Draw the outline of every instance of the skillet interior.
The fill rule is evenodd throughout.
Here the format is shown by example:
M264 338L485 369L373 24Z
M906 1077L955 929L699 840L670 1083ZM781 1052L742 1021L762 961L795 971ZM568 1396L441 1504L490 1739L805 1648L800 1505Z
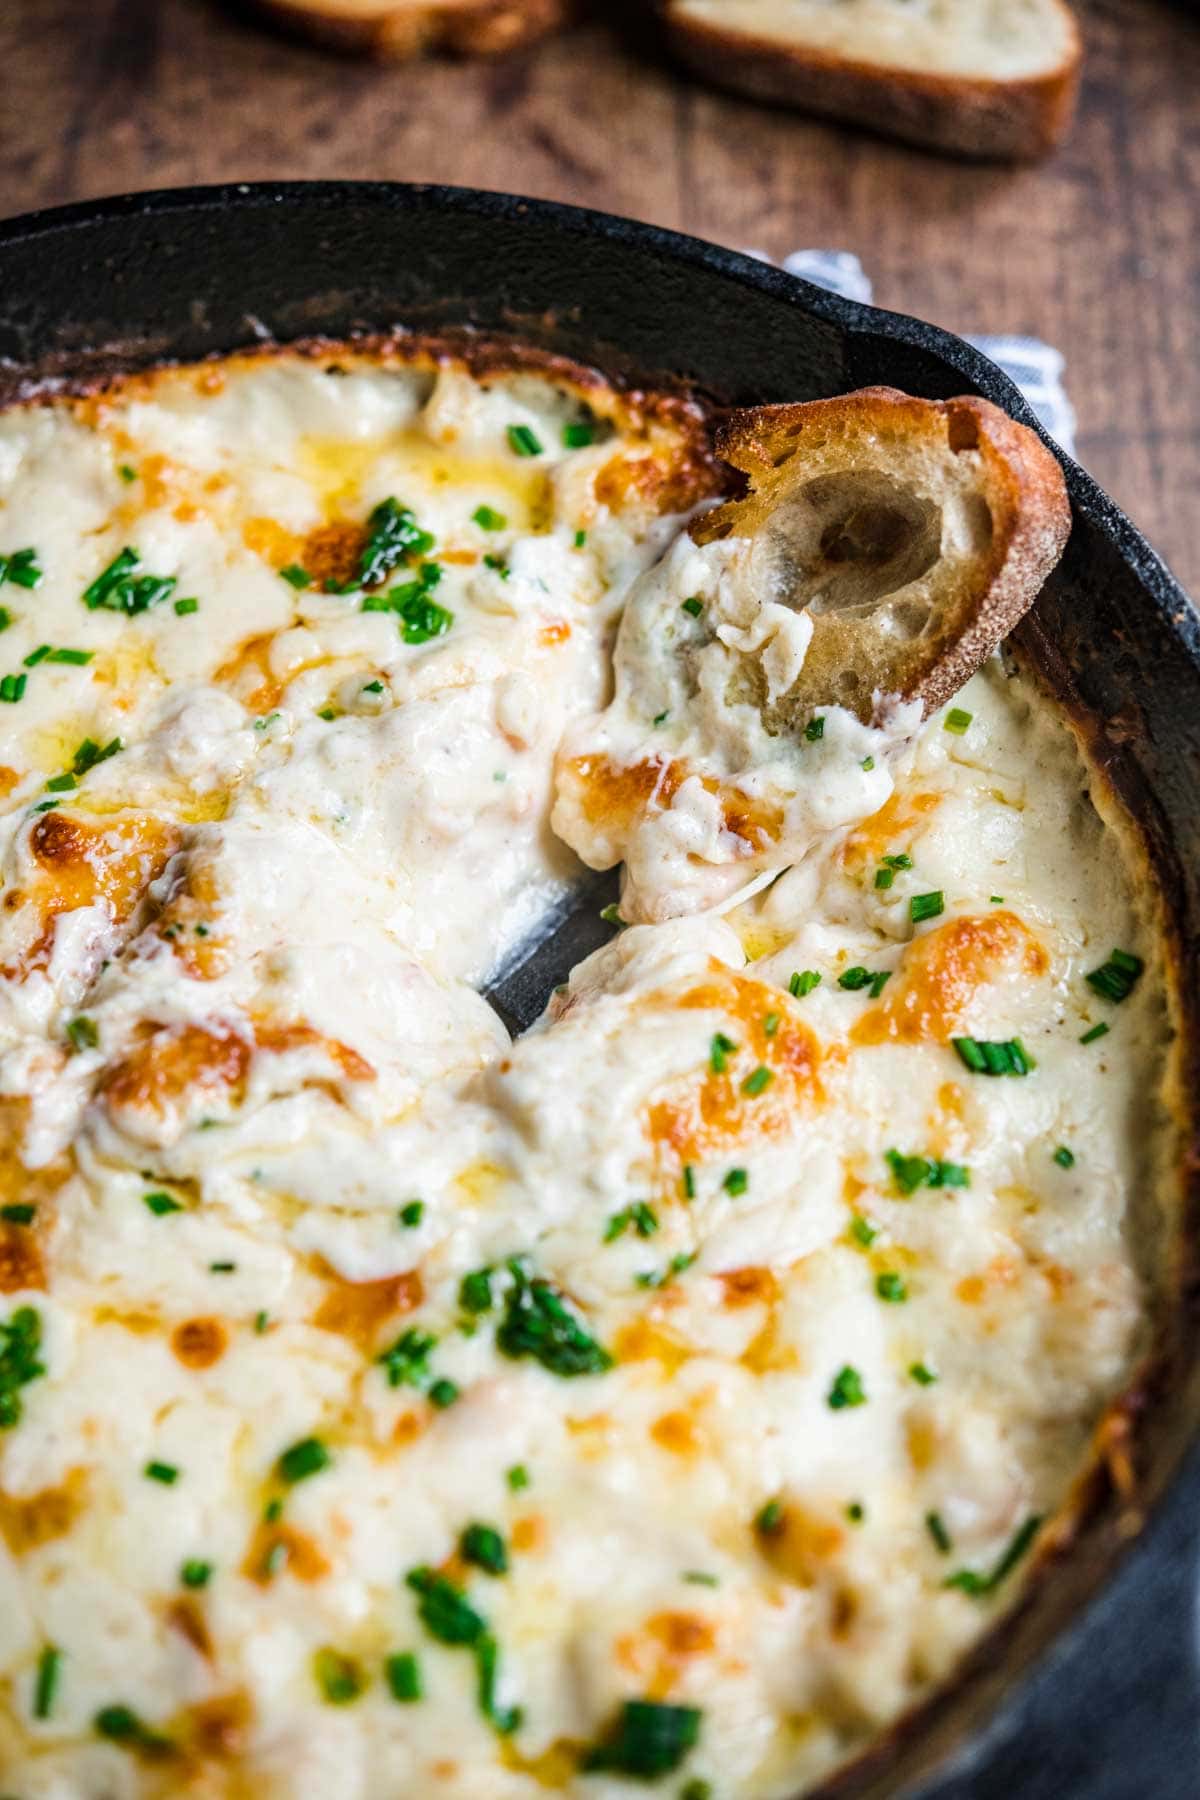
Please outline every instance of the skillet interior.
M128 198L35 216L0 229L0 404L46 379L86 379L164 359L203 357L261 340L409 326L505 332L602 366L611 376L672 373L733 404L814 398L879 381L937 398L978 391L1032 424L1014 388L974 350L935 329L848 303L745 258L653 229L561 207L457 190L361 184L302 184L215 189ZM1200 1450L1200 1364L1193 1350L1200 1288L1189 1269L1146 1384L1136 1430L1137 1490L1131 1503L1098 1490L1070 1553L972 1657L960 1681L901 1725L883 1746L823 1790L830 1795L919 1794L923 1800L976 1800L1017 1792L1026 1800L1189 1794L1200 1743L1194 1609ZM1021 636L1021 647L1085 723L1095 755L1142 824L1173 910L1186 1039L1185 1088L1196 1095L1200 1025L1194 947L1200 934L1200 628L1183 594L1139 535L1078 468L1067 466L1076 522L1067 555ZM1200 1188L1194 1120L1188 1118L1189 1180Z

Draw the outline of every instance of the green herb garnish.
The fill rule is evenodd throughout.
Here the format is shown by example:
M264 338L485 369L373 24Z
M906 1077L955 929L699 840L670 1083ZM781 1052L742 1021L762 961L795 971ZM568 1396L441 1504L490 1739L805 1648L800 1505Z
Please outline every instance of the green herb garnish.
M811 742L819 741L824 737L825 716L815 716L809 720L805 728L804 734L806 741Z
M943 1583L944 1587L957 1589L973 1597L985 1597L994 1592L1029 1550L1042 1522L1041 1516L1030 1516L1019 1529L992 1570L984 1575L965 1569L957 1571Z
M794 997L805 997L810 993L821 983L822 977L819 972L811 970L793 972L789 980L788 987L790 994Z
M508 1572L509 1566L507 1549L502 1536L494 1527L474 1522L462 1532L459 1542L459 1551L465 1561L478 1567L490 1575L498 1577Z
M65 1029L67 1038L73 1051L77 1053L96 1048L99 1043L99 1031L94 1021L87 1016L79 1015L68 1022Z
M659 1230L659 1221L653 1209L645 1202L638 1202L610 1216L601 1241L608 1243L623 1235L627 1229L634 1228L638 1236L644 1239L653 1235Z
M944 720L943 729L955 735L963 735L971 724L973 717L972 713L956 707L948 712Z
M514 1280L506 1298L505 1313L496 1335L497 1348L511 1359L532 1357L551 1373L567 1378L603 1372L612 1366L612 1357L584 1328L559 1291L543 1278L530 1278L519 1263L508 1264Z
M939 1514L935 1512L930 1512L925 1515L925 1524L931 1538L939 1552L943 1554L948 1554L952 1551L953 1545L952 1540Z
M582 1763L584 1771L610 1771L644 1781L653 1781L677 1769L699 1740L702 1712L695 1707L671 1705L647 1700L626 1701L615 1725L604 1741L587 1752Z
M412 511L402 505L392 496L378 503L369 515L367 523L367 540L360 558L357 584L366 587L378 586L401 563L426 554L434 547L434 537L419 527Z
M135 616L168 599L177 585L177 577L134 573L141 567L140 554L127 545L83 592L82 601L89 610L104 609L120 612L128 616Z
M180 1578L183 1585L189 1589L200 1590L207 1586L213 1572L212 1563L197 1559L190 1559L181 1566Z
M951 1041L961 1061L971 1072L993 1076L1025 1076L1035 1068L1036 1064L1018 1039L999 1041L977 1040L971 1037L954 1037Z
M289 1485L294 1485L321 1472L332 1464L331 1454L319 1438L311 1436L292 1445L280 1455L276 1467L279 1478Z
M33 1308L26 1306L17 1309L6 1323L0 1322L0 1430L11 1429L19 1423L23 1410L20 1389L47 1372L38 1355L41 1345L41 1318Z
M1053 1154L1053 1161L1060 1167L1064 1169L1071 1169L1075 1165L1076 1157L1069 1147L1062 1145L1057 1148Z
M699 597L693 596L684 600L681 604L681 610L693 617L699 617L703 610L703 602Z
M316 1682L326 1702L333 1705L347 1705L358 1699L367 1685L364 1673L355 1660L325 1645L314 1653L312 1666Z
M156 1191L143 1195L143 1201L152 1214L160 1217L175 1212L184 1210L182 1204L167 1193L162 1191Z
M741 1082L741 1091L747 1096L756 1097L764 1091L774 1078L772 1071L764 1065L759 1065Z
M132 1709L122 1705L114 1705L101 1709L94 1717L94 1727L100 1736L149 1756L159 1757L171 1754L174 1748L170 1739L147 1726Z
M413 1199L400 1208L398 1216L401 1224L406 1228L414 1228L420 1225L424 1212L424 1202L418 1199Z
M144 1465L143 1473L146 1478L166 1486L172 1486L178 1481L180 1472L177 1466L159 1461L151 1461Z
M472 516L473 520L481 529L492 532L505 529L507 522L506 516L486 505L480 505Z
M48 1645L42 1650L38 1661L32 1710L34 1719L44 1720L50 1717L61 1670L62 1653L56 1646Z
M898 1272L888 1271L879 1274L876 1278L875 1289L879 1298L890 1303L900 1303L906 1301L908 1297L906 1284Z
M1085 975L1085 980L1092 989L1103 998L1115 1004L1119 1004L1128 998L1144 972L1145 965L1141 958L1119 949L1114 949L1107 962Z
M1110 1027L1107 1023L1102 1022L1092 1027L1088 1031L1081 1035L1078 1041L1083 1045L1090 1044L1108 1034Z
M388 1657L384 1665L385 1678L393 1698L399 1703L415 1703L423 1698L423 1685L418 1657L413 1652L401 1652Z
M0 555L0 586L6 580L27 590L35 589L43 579L43 572L37 561L35 550L30 546L4 555Z
M928 893L912 896L910 900L910 918L914 924L923 922L941 915L945 909L944 894L940 889Z
M713 1036L710 1046L710 1067L714 1073L721 1074L726 1072L729 1057L736 1053L739 1046L724 1033L718 1033Z
M525 457L534 457L543 453L544 447L532 428L525 424L510 424L507 428L507 441L515 454Z
M827 1396L827 1403L831 1410L841 1410L859 1406L866 1403L867 1397L860 1373L850 1365L845 1365L837 1374Z

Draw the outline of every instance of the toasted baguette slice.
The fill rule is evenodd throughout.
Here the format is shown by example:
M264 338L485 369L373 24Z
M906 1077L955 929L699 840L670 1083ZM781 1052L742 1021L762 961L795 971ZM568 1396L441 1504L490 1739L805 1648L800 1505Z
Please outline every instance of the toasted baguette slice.
M1074 111L1081 55L1079 32L1065 0L660 0L670 41L683 62L707 79L758 98L861 124L932 148L985 158L1026 159L1045 153L1065 135Z
M407 60L427 52L484 57L501 55L523 46L558 28L569 15L571 0L248 0L251 10L299 34L333 48L386 60Z
M799 677L765 720L772 731L797 730L819 705L840 704L870 724L882 696L921 701L925 716L952 696L1027 611L1062 553L1070 528L1070 510L1060 464L1035 435L987 401L969 396L938 403L880 387L806 404L768 406L734 414L718 438L719 455L748 478L748 493L698 517L691 534L699 544L733 536L753 540L750 579L759 595L807 612L814 631Z

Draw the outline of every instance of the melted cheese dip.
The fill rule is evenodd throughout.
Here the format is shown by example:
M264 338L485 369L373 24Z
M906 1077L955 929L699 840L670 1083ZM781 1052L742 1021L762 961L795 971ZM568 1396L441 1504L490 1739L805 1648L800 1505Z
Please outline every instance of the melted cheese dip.
M0 1789L20 1800L525 1800L545 1792L628 1800L650 1781L687 1800L780 1800L812 1785L931 1690L1020 1588L1142 1347L1162 1145L1166 1006L1148 885L1065 728L1027 681L993 665L911 742L834 723L805 775L770 760L748 719L690 712L663 742L712 781L762 782L799 809L768 859L797 865L725 920L702 914L748 857L714 825L642 844L640 923L577 968L543 1024L515 1046L476 989L579 868L549 827L558 754L560 831L597 863L640 852L594 811L584 831L572 761L636 767L681 665L626 667L607 715L612 630L633 587L627 634L697 592L716 602L722 570L675 533L712 481L687 411L629 402L556 371L491 374L395 355L261 358L137 379L104 399L17 409L0 420L0 788L0 1118L8 1147L0 1228ZM724 650L802 654L794 619L731 619Z

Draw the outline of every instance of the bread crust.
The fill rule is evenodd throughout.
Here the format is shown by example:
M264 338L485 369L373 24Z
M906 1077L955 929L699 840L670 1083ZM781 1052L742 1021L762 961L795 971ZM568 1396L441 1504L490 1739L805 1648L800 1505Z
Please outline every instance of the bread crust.
M749 483L746 494L697 517L690 530L700 544L729 536L756 538L774 516L815 478L894 477L898 491L914 486L903 465L906 454L956 469L959 454L973 457L963 489L976 508L987 507L986 548L959 554L954 564L939 550L921 571L931 622L914 643L897 640L887 628L872 636L872 616L834 610L819 617L799 687L788 698L793 712L835 699L871 719L876 693L920 700L925 716L949 700L1026 614L1064 550L1072 521L1062 467L1035 433L975 395L931 402L888 387L871 387L830 399L738 411L717 434L717 453ZM850 659L872 678L843 693L830 685ZM839 567L832 551L817 581L828 583ZM902 580L881 604L917 586ZM936 469L919 484L926 495L936 487Z
M1062 14L1071 47L1059 66L1043 75L1011 80L964 78L878 65L701 23L683 17L676 0L658 0L669 44L680 60L702 79L758 99L866 127L929 148L984 160L1032 160L1052 150L1068 132L1076 110L1083 47L1078 26L1064 0L1052 0Z
M561 27L570 16L573 0L243 0L248 9L291 32L336 50L384 61L407 61L424 54L440 53L464 57L495 57L514 51Z

